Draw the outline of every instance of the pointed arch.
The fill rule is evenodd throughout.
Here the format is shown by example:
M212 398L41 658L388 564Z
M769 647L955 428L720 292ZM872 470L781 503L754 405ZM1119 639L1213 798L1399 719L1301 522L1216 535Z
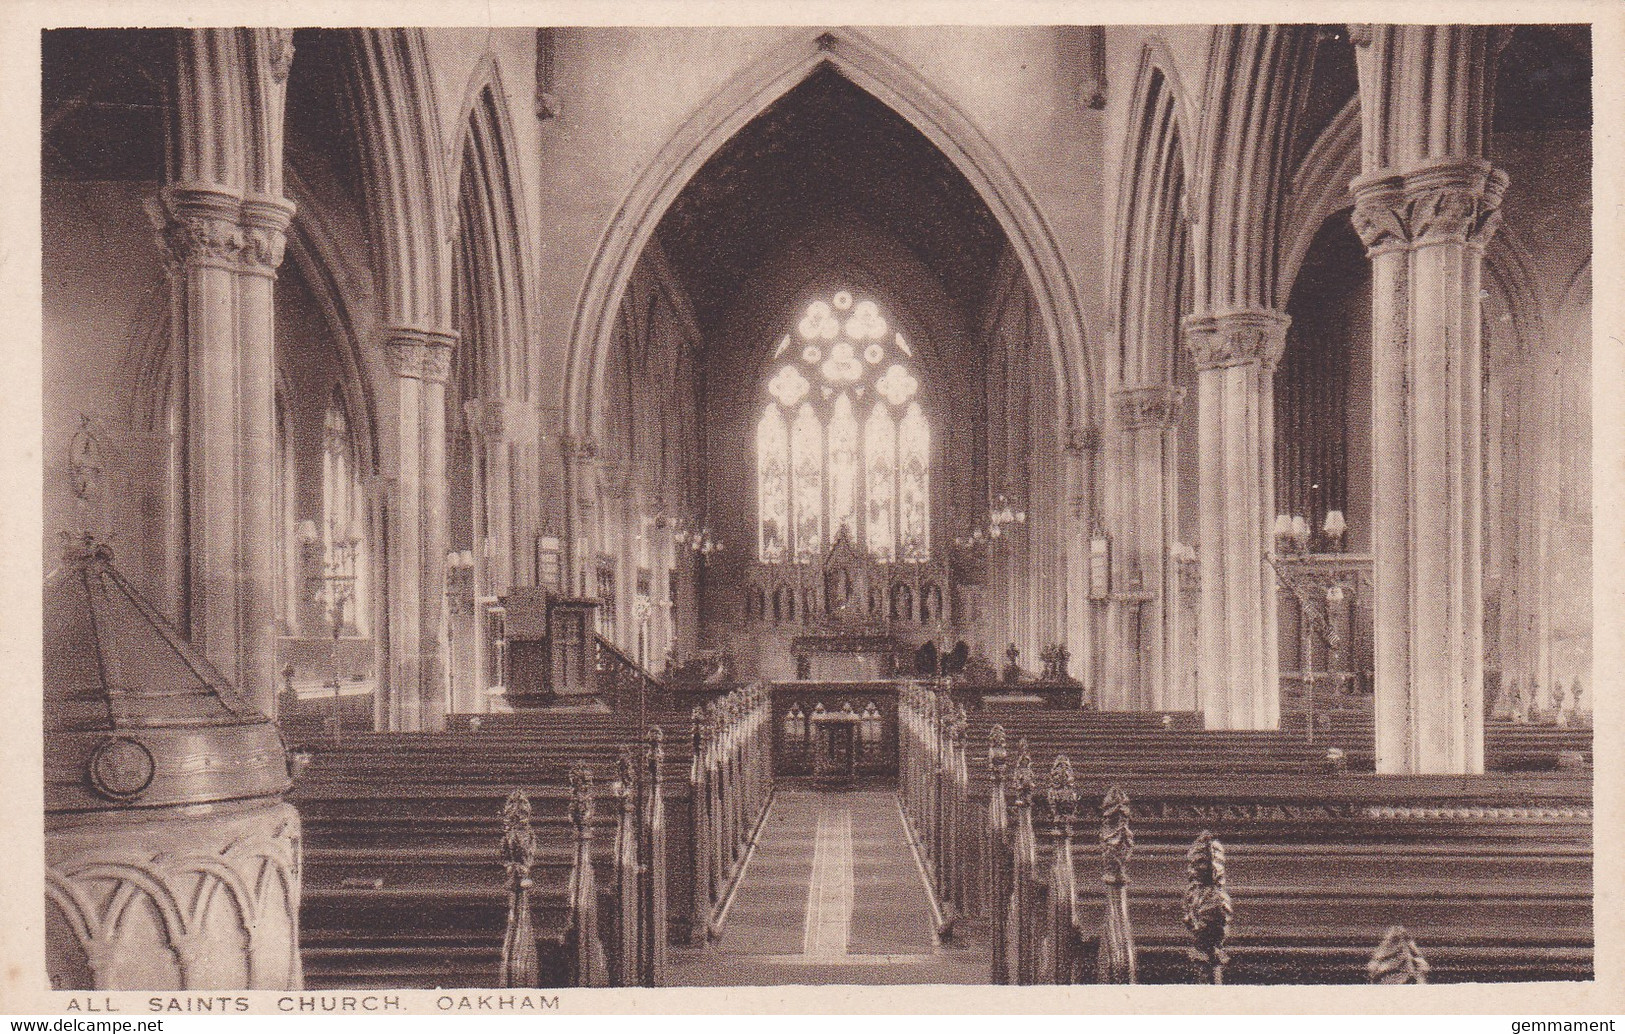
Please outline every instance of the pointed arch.
M521 172L517 162L507 97L497 62L486 52L470 78L459 135L451 155L453 208L451 217L458 232L459 261L470 275L464 279L475 311L462 313L464 325L480 329L479 344L484 350L485 380L477 389L480 394L503 398L527 397L530 393L528 350L530 264Z
M1284 215L1275 297L1285 304L1316 236L1327 219L1353 205L1349 186L1360 173L1361 114L1358 95L1347 102L1312 145L1294 175Z
M1484 274L1506 302L1519 352L1525 353L1542 345L1545 340L1545 317L1531 253L1519 228L1502 223L1489 243L1484 258Z
M422 29L348 29L346 33L355 101L354 121L366 201L378 257L386 326L441 331L450 325L451 237L447 226L451 208L437 106Z
M1159 40L1144 45L1132 93L1122 181L1118 194L1117 232L1113 234L1112 285L1117 330L1116 381L1131 384L1162 383L1172 379L1180 313L1174 310L1186 248L1185 220L1192 179L1193 146L1184 130L1190 123L1171 57Z
M362 275L334 242L343 238L327 226L322 208L293 167L287 170L289 194L299 206L299 214L289 229L287 257L309 289L337 346L335 358L342 372L341 382L363 475L377 475L381 463L376 394L355 322L357 302L343 285L361 280Z
M1306 25L1227 25L1214 28L1209 56L1202 131L1192 192L1195 309L1201 313L1277 310L1279 229L1288 185L1291 144L1309 79L1305 73L1314 55L1314 28Z
M610 221L579 297L566 362L564 430L569 439L588 440L617 313L633 268L660 219L690 179L722 145L779 98L826 65L888 106L929 139L971 183L999 221L1032 283L1057 371L1061 426L1084 425L1099 408L1097 383L1076 293L1055 238L1028 192L979 128L911 68L854 31L844 30L807 35L776 50L736 77L684 124L646 167Z

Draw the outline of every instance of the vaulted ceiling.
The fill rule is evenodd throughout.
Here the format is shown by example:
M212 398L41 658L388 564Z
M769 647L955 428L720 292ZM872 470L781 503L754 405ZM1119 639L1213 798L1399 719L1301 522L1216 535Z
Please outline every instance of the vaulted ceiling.
M731 139L694 176L659 223L657 235L676 275L682 280L704 331L715 332L737 293L748 289L751 273L765 257L827 222L855 218L894 236L923 263L971 322L979 313L1005 236L995 217L960 171L922 134L896 112L827 67L787 93Z

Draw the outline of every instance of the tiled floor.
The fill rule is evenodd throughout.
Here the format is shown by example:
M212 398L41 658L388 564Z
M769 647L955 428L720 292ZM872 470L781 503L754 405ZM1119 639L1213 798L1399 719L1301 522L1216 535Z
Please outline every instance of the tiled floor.
M721 939L707 949L674 952L671 984L684 985L982 983L987 975L986 951L975 946L941 946L934 944L934 917L919 869L908 844L894 794L886 791L835 793L785 789L777 793L757 847L727 915Z

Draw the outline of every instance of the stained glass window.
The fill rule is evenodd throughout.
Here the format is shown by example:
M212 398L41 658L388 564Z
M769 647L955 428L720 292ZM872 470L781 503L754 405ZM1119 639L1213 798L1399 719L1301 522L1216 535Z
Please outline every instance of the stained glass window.
M785 556L789 536L789 447L788 432L782 412L777 404L769 403L757 427L759 503L759 555L764 561L777 562Z
M930 427L919 400L920 383L912 369L915 351L889 323L877 303L843 290L810 302L790 332L776 343L766 389L767 405L757 426L758 554L762 562L811 562L842 536L877 560L919 562L929 560L929 497Z
M850 396L843 391L837 398L832 408L828 429L829 526L831 542L837 541L843 533L855 548L861 541L858 524L859 470L858 440L859 431Z
M367 588L363 553L365 538L363 526L364 502L353 440L342 396L335 388L324 416L322 549L323 553L323 607L327 609L329 618L337 620L342 634L366 635L363 615Z
M817 556L822 547L823 509L823 488L822 465L823 441L822 426L811 403L802 403L791 432L794 506L794 549L797 562L809 562Z
M901 558L906 561L921 561L929 558L929 430L918 402L911 402L898 428L899 533Z
M869 551L877 559L887 562L894 560L896 555L895 517L896 459L895 424L884 401L877 401L866 424L867 508L867 543Z

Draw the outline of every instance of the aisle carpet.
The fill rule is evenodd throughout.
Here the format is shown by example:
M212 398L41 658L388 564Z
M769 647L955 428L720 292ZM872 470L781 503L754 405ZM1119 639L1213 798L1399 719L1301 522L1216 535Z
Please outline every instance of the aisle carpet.
M907 841L894 793L883 791L836 793L782 788L776 795L759 840L725 920L721 939L706 949L674 949L670 984L682 986L813 984L983 983L988 979L986 946L934 944L934 917L920 870Z

